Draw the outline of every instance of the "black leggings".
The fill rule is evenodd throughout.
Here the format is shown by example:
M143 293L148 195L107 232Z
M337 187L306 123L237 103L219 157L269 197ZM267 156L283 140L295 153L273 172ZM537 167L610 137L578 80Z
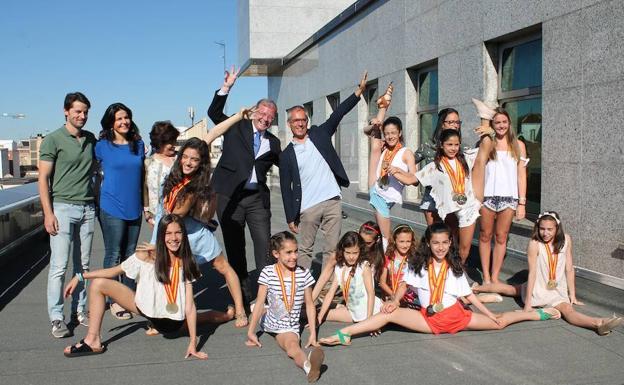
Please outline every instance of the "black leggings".
M174 320L167 318L154 318L147 316L137 307L139 311L140 315L147 319L151 324L151 326L155 328L159 333L163 334L167 334L176 332L180 330L184 324L186 320Z

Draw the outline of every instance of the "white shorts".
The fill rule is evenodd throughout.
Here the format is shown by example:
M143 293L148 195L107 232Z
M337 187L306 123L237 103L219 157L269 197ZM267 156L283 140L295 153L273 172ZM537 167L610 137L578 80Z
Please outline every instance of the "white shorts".
M457 216L459 223L459 228L466 227L474 224L479 217L480 213L481 203L477 199L469 201L464 207L459 210L453 213Z

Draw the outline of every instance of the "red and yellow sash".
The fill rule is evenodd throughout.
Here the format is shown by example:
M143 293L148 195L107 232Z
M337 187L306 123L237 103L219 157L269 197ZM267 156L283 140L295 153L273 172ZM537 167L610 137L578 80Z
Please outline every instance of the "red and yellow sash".
M288 298L286 291L284 279L279 264L275 264L275 270L279 280L282 292L283 300L286 310L289 314L294 304L295 291L296 281L295 272L293 269L291 272L291 289L290 302Z
M457 194L465 194L465 171L463 167L460 162L456 160L456 166L457 170L453 170L451 166L447 157L442 157L441 161L451 181L453 192Z
M390 269L391 288L393 294L396 294L400 281L399 277L400 278L403 268L404 264L406 263L407 257L406 255L400 262L398 271L397 271L395 275L394 268L394 260L390 261L389 269Z
M166 292L167 300L168 304L175 304L176 302L179 282L180 260L179 258L172 258L174 259L169 276L169 283L163 284Z
M430 305L434 305L442 302L443 295L448 268L448 264L446 260L443 260L441 264L439 272L436 277L434 268L433 261L430 262L428 266L428 278L430 290L431 292Z
M548 262L549 270L549 281L554 282L556 281L556 268L558 260L558 253L552 253L551 249L550 242L544 244L546 250Z
M164 206L168 213L174 212L172 211L175 209L177 197L179 193L192 179L188 177L184 177L184 178L180 183L175 186L164 200Z
M388 173L387 169L391 164L393 160L393 159L397 153L403 146L400 142L395 145L395 146L392 151L386 150L382 161L382 165L380 173L380 178L386 176Z
M342 274L342 289L345 301L345 304L349 305L348 304L350 285L353 274L351 274L352 270L352 269L345 265L345 267L343 267ZM347 278L345 282L345 271L349 270L348 278Z

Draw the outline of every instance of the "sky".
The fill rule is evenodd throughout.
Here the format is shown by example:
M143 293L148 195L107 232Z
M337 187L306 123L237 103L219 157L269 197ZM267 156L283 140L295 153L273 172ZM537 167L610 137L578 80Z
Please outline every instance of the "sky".
M101 129L100 120L106 108L112 103L121 102L130 108L143 137L147 138L152 124L158 120L170 120L177 126L189 126L188 107L195 107L195 122L205 117L214 92L223 82L223 48L213 42L225 41L227 66L244 64L238 61L237 0L131 0L125 1L3 0L0 4L0 113L25 114L25 119L13 119L0 116L0 139L21 139L39 133L51 132L64 124L63 101L67 92L80 91L88 97L92 106L85 129L98 134ZM228 100L228 112L236 112L240 106L253 104L267 93L267 78L243 77L238 80Z

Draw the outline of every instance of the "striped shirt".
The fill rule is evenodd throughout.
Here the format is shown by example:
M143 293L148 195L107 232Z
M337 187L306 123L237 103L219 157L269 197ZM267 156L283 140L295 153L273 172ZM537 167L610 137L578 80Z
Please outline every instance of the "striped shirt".
M276 265L270 265L263 268L258 280L258 284L267 286L267 297L268 307L262 323L262 327L265 331L277 333L287 331L292 331L298 334L300 327L299 322L301 309L304 302L304 294L305 288L312 286L315 282L309 270L299 266L295 269L295 297L293 307L287 312L280 282L276 270ZM293 300L290 298L291 292L291 272L287 270L282 272L286 294L289 302Z

